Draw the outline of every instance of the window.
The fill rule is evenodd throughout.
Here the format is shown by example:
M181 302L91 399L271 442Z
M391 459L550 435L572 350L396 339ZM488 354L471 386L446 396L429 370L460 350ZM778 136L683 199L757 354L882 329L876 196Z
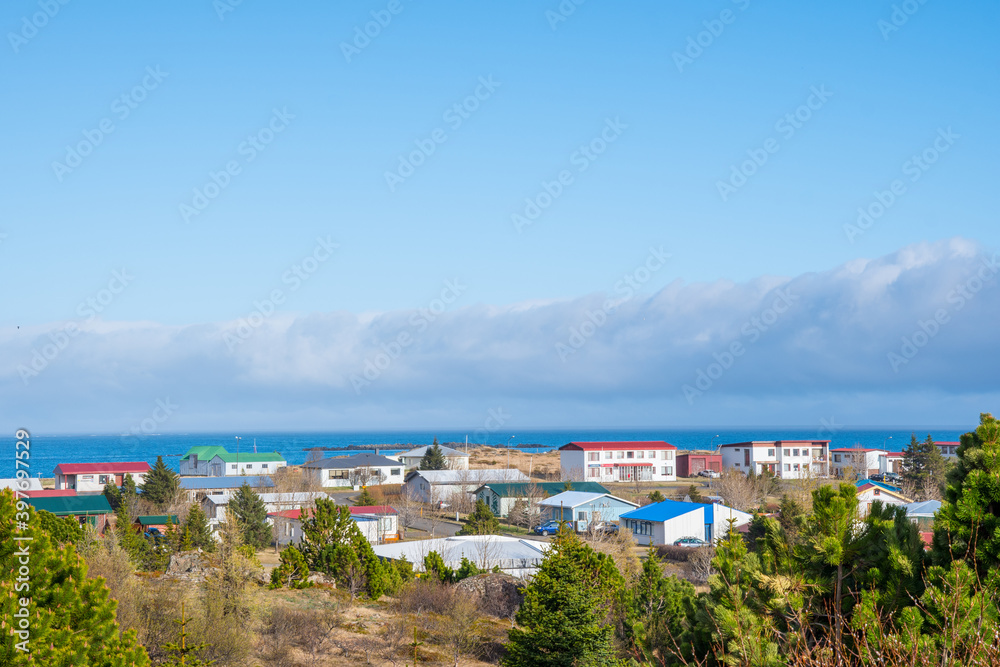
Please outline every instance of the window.
M606 451L604 457L606 459L611 459L612 457L612 452L610 451Z
M666 472L665 474L669 476L674 474L673 471L673 467L671 466L667 466L666 468Z
M643 459L645 454L645 452L643 451L638 451L637 454L636 458L641 459Z
M740 452L740 449L739 448L735 448L734 451L738 453Z
M401 474L401 472L400 468L391 468L390 471L390 476L397 476Z
M109 476L107 475L100 475L99 478L99 483L102 484L107 484L109 481Z
M798 457L800 454L800 450L798 449L793 449L793 455L794 457Z
M262 469L268 469L269 465L270 464L264 463L261 465Z
M593 477L598 477L599 475L600 468L590 468L588 472L588 476Z
M634 452L632 451L628 451L626 454L626 458L629 459L633 459L634 457Z
M230 470L235 470L237 469L237 465L235 464L231 464L230 468L232 469Z
M739 462L735 462L734 465L736 468L740 468L740 464Z
M783 455L787 457L790 456L790 449L786 449L788 448L784 449L783 450Z
M841 458L840 454L835 454L834 457L834 462L838 462L837 463L841 462Z
M670 450L669 449L666 453L666 460L674 460L674 451Z
M800 471L800 464L796 463L794 465L794 471Z
M767 450L767 456L772 459L775 455L775 449L771 448Z
M623 459L625 454L624 451L617 451L616 454L616 458L619 459Z
M253 468L253 464L252 463L248 463L244 465L246 469L251 469Z
M667 472L669 468L666 466L662 466L661 471L661 475L667 476L668 474L668 472Z
M790 464L784 464L784 470L787 472L791 470L791 468Z
M587 512L585 511L579 511L578 514L578 520L582 521L586 521L587 519Z
M591 461L598 461L599 459L599 452L590 452L588 455L588 460Z
M648 454L648 458L651 459L655 459L656 457L656 452L654 451L649 451Z

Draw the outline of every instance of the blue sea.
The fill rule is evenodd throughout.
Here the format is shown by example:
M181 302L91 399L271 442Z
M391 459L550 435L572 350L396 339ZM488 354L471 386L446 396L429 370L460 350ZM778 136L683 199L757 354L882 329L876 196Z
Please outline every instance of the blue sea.
M179 459L192 446L223 446L234 452L240 435L239 451L280 452L290 464L304 463L313 447L339 448L323 454L329 456L350 455L377 445L380 453L389 454L431 444L435 436L440 443L464 448L466 432L441 430L437 431L333 432L329 433L207 433L144 435L50 435L32 432L29 464L32 477L51 477L56 464L116 461L146 461L153 465L159 455L174 470L178 469ZM972 427L937 427L853 428L836 425L829 428L776 427L718 428L675 428L628 430L512 430L486 444L503 447L508 442L525 452L544 452L573 441L628 440L666 440L681 449L709 449L728 442L783 439L830 439L832 447L850 447L856 445L900 451L909 443L912 432L921 440L929 434L937 441L955 441ZM0 479L15 475L15 441L13 437L0 438Z

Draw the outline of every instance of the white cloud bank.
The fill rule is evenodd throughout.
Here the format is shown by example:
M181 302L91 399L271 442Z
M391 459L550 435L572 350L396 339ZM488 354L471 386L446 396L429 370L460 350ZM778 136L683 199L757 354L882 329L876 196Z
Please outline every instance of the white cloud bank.
M855 260L832 270L790 278L762 277L747 283L673 283L654 294L613 303L608 295L596 294L569 301L460 308L433 303L426 309L363 316L342 312L294 315L277 313L250 328L231 322L175 327L146 322L79 322L79 334L62 336L66 322L5 333L0 336L0 422L9 431L26 424L41 432L120 432L155 411L157 398L181 406L161 424L164 431L268 428L276 430L480 426L491 408L504 407L512 427L737 424L816 424L821 417L848 424L975 423L978 411L992 410L1000 393L997 327L1000 314L997 256L962 238L908 247L877 260Z

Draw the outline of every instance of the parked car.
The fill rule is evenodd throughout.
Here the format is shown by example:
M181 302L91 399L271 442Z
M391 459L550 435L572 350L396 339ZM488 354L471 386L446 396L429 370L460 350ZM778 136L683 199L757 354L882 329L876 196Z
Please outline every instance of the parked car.
M673 543L674 546L696 548L709 545L706 541L705 541L695 537L682 537Z
M595 533L599 533L607 535L616 535L619 531L619 524L608 522L599 522L591 525L591 530Z
M712 479L716 479L721 478L721 473L713 470L707 469L703 469L697 474L700 476Z
M544 536L557 533L560 528L560 522L556 520L551 520L533 528L533 531L537 534Z

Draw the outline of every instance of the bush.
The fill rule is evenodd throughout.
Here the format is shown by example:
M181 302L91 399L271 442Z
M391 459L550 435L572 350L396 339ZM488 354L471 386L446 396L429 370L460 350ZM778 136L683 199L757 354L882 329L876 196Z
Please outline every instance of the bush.
M692 555L695 549L670 545L660 545L656 547L656 553L659 558L676 562L688 562Z
M420 579L404 585L397 597L396 606L401 613L425 614L427 613L446 614L452 607L454 591L451 587L436 580Z

